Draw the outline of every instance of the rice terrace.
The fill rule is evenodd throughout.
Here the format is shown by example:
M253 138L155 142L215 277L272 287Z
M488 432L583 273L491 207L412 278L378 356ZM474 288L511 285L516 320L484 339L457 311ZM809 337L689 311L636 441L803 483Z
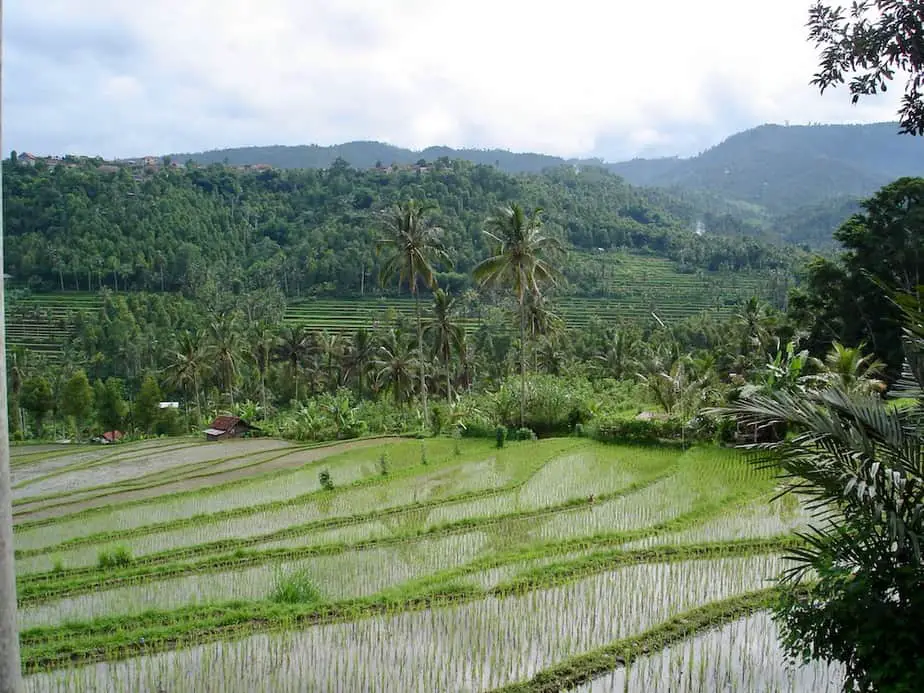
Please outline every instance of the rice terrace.
M190 438L162 439L107 447L27 446L13 448L13 482L22 653L28 691L297 691L310 690L543 691L571 684L582 690L838 691L841 672L828 664L786 669L767 612L783 553L808 516L790 496L771 503L775 482L736 451L714 447L649 447L606 444L576 437L513 441L498 449L492 440L385 437L310 446L260 438L209 443Z
M32 0L7 6L0 194L0 693L923 693L924 687L924 1L754 3L355 2L125 2Z

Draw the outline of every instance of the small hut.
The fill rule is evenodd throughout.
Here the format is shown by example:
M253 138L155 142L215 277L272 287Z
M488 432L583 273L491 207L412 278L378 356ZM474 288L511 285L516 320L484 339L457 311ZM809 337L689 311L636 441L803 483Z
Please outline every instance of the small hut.
M211 441L224 439L238 437L246 433L257 429L244 420L238 417L225 415L217 417L212 423L211 426L202 432L206 435L206 439Z

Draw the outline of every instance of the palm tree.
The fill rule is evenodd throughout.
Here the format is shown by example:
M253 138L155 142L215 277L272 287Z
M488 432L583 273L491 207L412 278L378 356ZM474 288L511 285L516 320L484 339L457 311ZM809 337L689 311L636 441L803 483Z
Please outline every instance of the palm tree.
M743 398L726 410L756 429L789 428L795 435L752 447L770 452L764 463L781 471L785 493L801 494L816 517L809 530L797 534L804 545L789 552L792 565L782 576L783 598L775 612L789 656L838 660L846 665L847 690L918 690L924 667L921 625L924 621L924 476L922 379L920 372L915 375L916 406L894 408L877 395L848 390L840 382L823 391L784 389ZM817 582L804 588L803 577Z
M331 334L325 330L319 335L318 344L319 354L321 358L324 377L328 389L332 392L336 391L341 381L340 366L345 350L343 340L337 333Z
M269 368L276 340L276 335L268 326L261 324L257 329L251 341L250 348L250 355L260 375L261 397L264 417L268 416L266 389L266 374Z
M428 288L434 288L436 284L433 263L440 262L452 265L440 239L443 230L428 223L426 216L435 207L412 199L393 208L385 217L385 224L388 236L380 241L380 246L390 247L391 251L381 268L380 281L383 285L393 278L397 277L399 287L406 282L414 299L417 327L418 364L421 400L425 427L429 425L422 320L419 300L418 285L421 281Z
M364 328L359 328L352 337L346 350L345 357L346 379L351 381L354 377L360 398L365 395L367 387L366 378L368 374L377 350L376 341L372 332Z
M446 391L447 399L452 400L452 358L454 353L458 354L462 351L465 335L463 327L454 321L456 310L456 300L442 289L437 289L434 294L432 309L432 317L424 328L424 335L433 346L434 354L440 361L445 371L446 379Z
M298 394L300 366L308 351L310 342L309 335L303 325L285 327L279 335L274 353L278 360L286 363L295 383L295 400L298 401Z
M614 329L607 334L607 340L600 353L595 356L596 360L600 362L600 366L605 375L618 380L624 377L625 373L631 368L635 361L634 357L637 350L638 340L628 331Z
M487 220L485 233L494 245L493 255L479 263L473 270L473 277L483 286L494 286L505 283L512 288L518 304L520 327L520 364L521 386L520 419L521 427L525 420L526 380L526 359L525 350L527 323L528 296L541 297L541 285L546 284L556 284L560 273L542 256L562 251L559 240L543 233L540 216L542 211L537 209L532 215L527 214L518 204L502 208Z
M813 359L813 363L822 369L820 376L815 376L815 380L827 385L838 385L847 391L860 392L871 392L882 391L885 387L885 382L879 378L884 373L885 365L872 354L863 354L863 344L855 348L845 346L838 342L834 342L823 362Z
M230 404L234 406L234 382L238 372L238 363L241 350L241 339L235 317L218 317L210 322L208 328L209 342L209 352L213 359L220 379L230 399Z
M200 383L202 379L209 371L209 364L207 351L202 333L185 331L179 334L177 346L170 354L170 362L164 370L166 383L170 387L182 390L188 403L190 391L194 394L198 420L202 419L202 412L200 394Z
M390 389L397 405L403 406L409 398L409 394L412 389L414 371L419 369L419 364L413 354L406 340L394 330L388 330L384 342L379 348L379 354L375 362L378 369L376 375L378 381L383 388Z

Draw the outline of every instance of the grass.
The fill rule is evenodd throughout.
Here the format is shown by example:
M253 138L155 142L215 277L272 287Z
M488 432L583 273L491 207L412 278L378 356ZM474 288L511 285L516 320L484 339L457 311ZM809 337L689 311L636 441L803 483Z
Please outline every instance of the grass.
M781 555L798 544L789 531L807 518L799 506L787 500L767 505L775 481L734 452L710 447L688 449L607 445L580 438L513 441L496 450L493 440L427 439L424 459L420 441L369 442L365 448L279 450L294 465L283 470L268 460L278 453L243 449L174 464L111 481L105 475L121 459L143 468L145 458L165 460L170 447L113 452L90 459L52 449L30 453L20 469L68 470L48 479L79 479L81 486L40 502L51 504L95 497L100 506L26 522L16 528L22 651L28 690L167 689L220 685L225 690L380 689L421 690L553 690L551 682L587 683L596 675L619 677L619 659L669 652L664 665L642 664L631 675L655 691L663 674L692 660L669 646L767 606L769 580L784 567ZM245 477L207 486L217 473L232 468ZM318 477L329 469L334 489L324 490ZM202 483L184 491L172 483ZM709 677L724 675L698 663ZM772 633L759 642L770 652Z

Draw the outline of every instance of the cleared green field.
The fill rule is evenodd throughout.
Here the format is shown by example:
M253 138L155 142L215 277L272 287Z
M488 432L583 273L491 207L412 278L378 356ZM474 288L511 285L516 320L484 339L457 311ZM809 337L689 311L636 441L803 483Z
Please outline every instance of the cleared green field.
M614 671L586 690L626 676L652 690L673 690L671 682L696 661L701 682L726 678L790 690L822 690L841 675L836 669L809 668L789 675L780 662L775 633L759 620L774 598L769 582L784 566L783 552L795 542L789 531L809 520L799 506L788 501L767 504L775 481L734 451L712 448L634 448L574 438L513 442L498 450L491 441L390 438L298 447L270 440L202 444L182 439L113 447L102 454L75 447L69 456L54 446L19 455L16 543L22 650L28 691L250 691L359 690L445 691L532 690L531 677L576 663L599 648L636 648L642 660L628 672ZM759 642L740 658L741 628L754 625ZM661 636L680 618L691 646ZM75 506L49 516L46 505L69 501ZM329 470L335 489L321 489L318 474ZM390 467L384 476L378 461L386 450ZM717 657L715 664L699 665L701 657Z

